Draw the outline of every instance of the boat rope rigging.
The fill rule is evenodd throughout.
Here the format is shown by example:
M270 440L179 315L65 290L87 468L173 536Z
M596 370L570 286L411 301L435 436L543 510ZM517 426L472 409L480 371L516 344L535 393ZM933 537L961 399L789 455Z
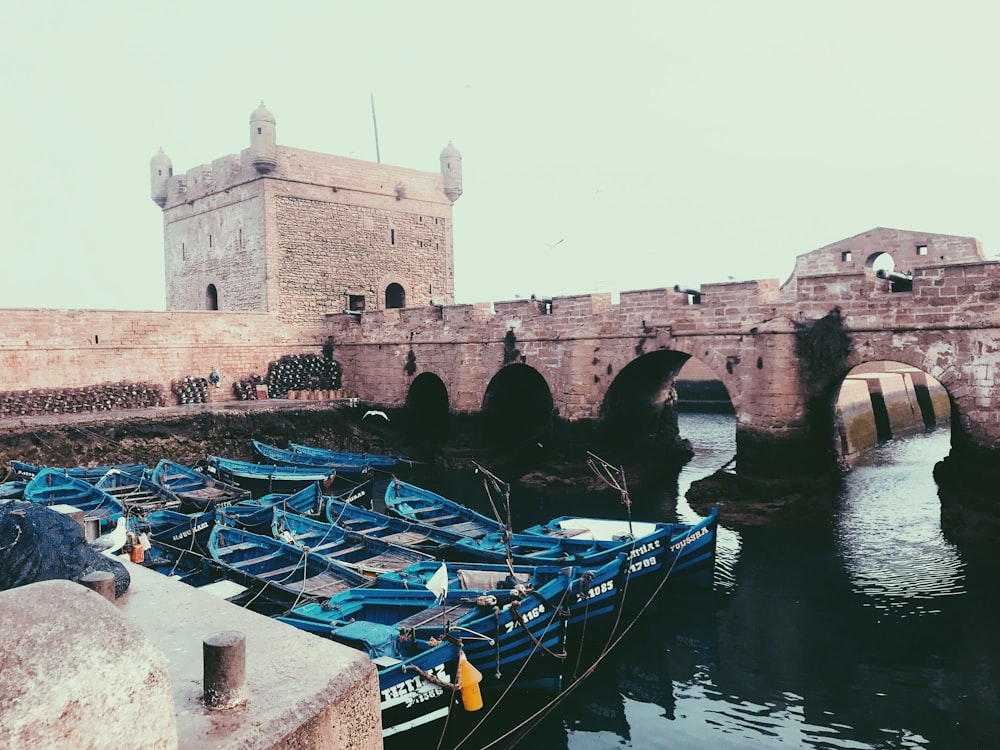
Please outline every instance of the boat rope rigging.
M535 636L530 630L518 607L519 602L515 601L510 603L510 609L514 618L525 630L525 632L536 648L559 660L566 660L567 654L565 650L561 653L557 653L548 648L540 641ZM560 607L554 611L554 615L564 617L565 610Z
M626 625L620 634L611 638L606 646L596 657L594 661L583 673L576 677L551 700L534 713L478 750L489 750L520 730L524 732L513 744L519 743L527 737L530 729L562 703L570 693L580 685L585 678L593 674L596 669L628 633L656 598L669 579L677 560L675 556L666 572L646 601L640 608L631 622ZM457 750L472 734L474 729L452 750ZM692 532L689 528L682 539Z
M502 703L506 695L515 688L518 678L528 666L531 656L523 661L514 677L508 682L492 704L483 714L479 722L458 742L453 746L452 750L457 750L469 740L479 726L481 726ZM451 707L449 707L449 712L444 723L437 748L440 748L446 733L448 721L450 719ZM560 610L571 591L567 588L564 592L560 604ZM545 633L555 620L551 618L546 625ZM533 652L539 650L539 644L536 640Z
M609 463L592 452L588 451L587 465L594 473L600 479L613 488L619 491L622 504L625 506L628 518L629 532L634 540L635 536L632 525L631 500L629 496L623 467L616 468Z
M506 563L511 574L514 575L513 564L512 538L513 530L511 515L510 492L510 484L501 480L495 475L473 460L477 473L481 473L483 477L483 485L497 522L503 527L502 536L504 542ZM505 521L501 516L494 501L493 492L503 497L506 514ZM491 493L491 484L493 488Z

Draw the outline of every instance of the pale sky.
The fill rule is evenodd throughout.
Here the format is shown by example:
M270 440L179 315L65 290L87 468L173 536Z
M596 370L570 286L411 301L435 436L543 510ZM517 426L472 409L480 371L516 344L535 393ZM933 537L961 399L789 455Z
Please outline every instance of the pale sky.
M14 0L0 4L4 109L0 122L4 172L0 218L4 246L0 307L164 309L162 213L149 197L149 159L162 145L177 174L249 146L248 116L262 99L275 116L281 145L375 161L370 95L374 95L382 162L436 172L440 150L451 140L463 153L464 193L454 207L456 296L459 303L650 288L764 278L787 279L796 255L878 226L978 237L989 259L1000 253L998 95L1000 6L992 2L649 1L421 2L171 2Z

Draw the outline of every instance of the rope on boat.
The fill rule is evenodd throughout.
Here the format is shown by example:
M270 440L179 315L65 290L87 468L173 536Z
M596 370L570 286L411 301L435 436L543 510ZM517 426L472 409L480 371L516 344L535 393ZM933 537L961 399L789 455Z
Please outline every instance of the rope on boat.
M531 653L524 661L512 680L507 684L490 707L486 710L478 723L469 730L468 734L455 744L452 750L457 750L468 741L473 734L501 704L506 695L513 690L519 676L526 669L532 655ZM507 735L505 734L489 745L482 748L491 747L504 739ZM568 587L563 593L562 599L563 603L570 592ZM447 726L447 718L441 734L441 740L443 740ZM554 616L546 625L546 632L554 621ZM524 724L514 728L515 730ZM440 740L438 746L440 749Z
M564 660L568 657L566 652L558 653L554 652L539 641L531 631L519 610L517 600L510 603L510 610L513 614L515 620L524 628L525 632L536 648L553 657L560 660ZM565 617L564 612L560 607L553 612L553 617L558 616Z
M628 633L656 598L669 579L679 555L674 557L666 573L632 620L618 636L612 638L603 651L598 655L593 663L580 675L576 677L556 696L539 710L489 743L483 746L480 750L488 750L502 742L516 732L533 726L563 702L567 696L581 684L585 678L593 674L599 664L610 654L613 649ZM458 744L454 746L456 750L471 736L472 732ZM683 538L692 533L693 528L689 528ZM516 740L515 744L525 738L526 734Z

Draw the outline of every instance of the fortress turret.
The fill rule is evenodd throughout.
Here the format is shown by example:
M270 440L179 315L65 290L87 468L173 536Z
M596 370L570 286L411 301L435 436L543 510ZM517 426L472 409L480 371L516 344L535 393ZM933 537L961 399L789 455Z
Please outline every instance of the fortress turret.
M161 147L155 155L151 158L150 165L151 189L151 199L163 209L167 199L167 186L168 180L172 175L172 163Z
M463 191L462 184L462 155L450 140L448 145L443 149L440 155L441 170L444 182L444 191L449 200L453 203L460 197Z
M255 109L250 118L250 154L251 162L260 174L269 174L277 165L276 124L275 118L262 101L259 107Z

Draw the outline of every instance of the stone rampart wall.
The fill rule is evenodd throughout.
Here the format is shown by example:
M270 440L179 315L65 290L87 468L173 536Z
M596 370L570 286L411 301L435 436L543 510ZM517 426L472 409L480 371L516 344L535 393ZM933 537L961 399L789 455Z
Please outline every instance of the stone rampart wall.
M158 383L169 393L172 380L194 375L207 378L214 368L221 374L220 388L211 390L213 400L233 400L232 383L253 374L266 375L269 363L289 354L320 354L326 337L322 326L287 326L265 313L74 311L27 309L9 309L0 319L0 392L47 388L68 388L126 381Z

